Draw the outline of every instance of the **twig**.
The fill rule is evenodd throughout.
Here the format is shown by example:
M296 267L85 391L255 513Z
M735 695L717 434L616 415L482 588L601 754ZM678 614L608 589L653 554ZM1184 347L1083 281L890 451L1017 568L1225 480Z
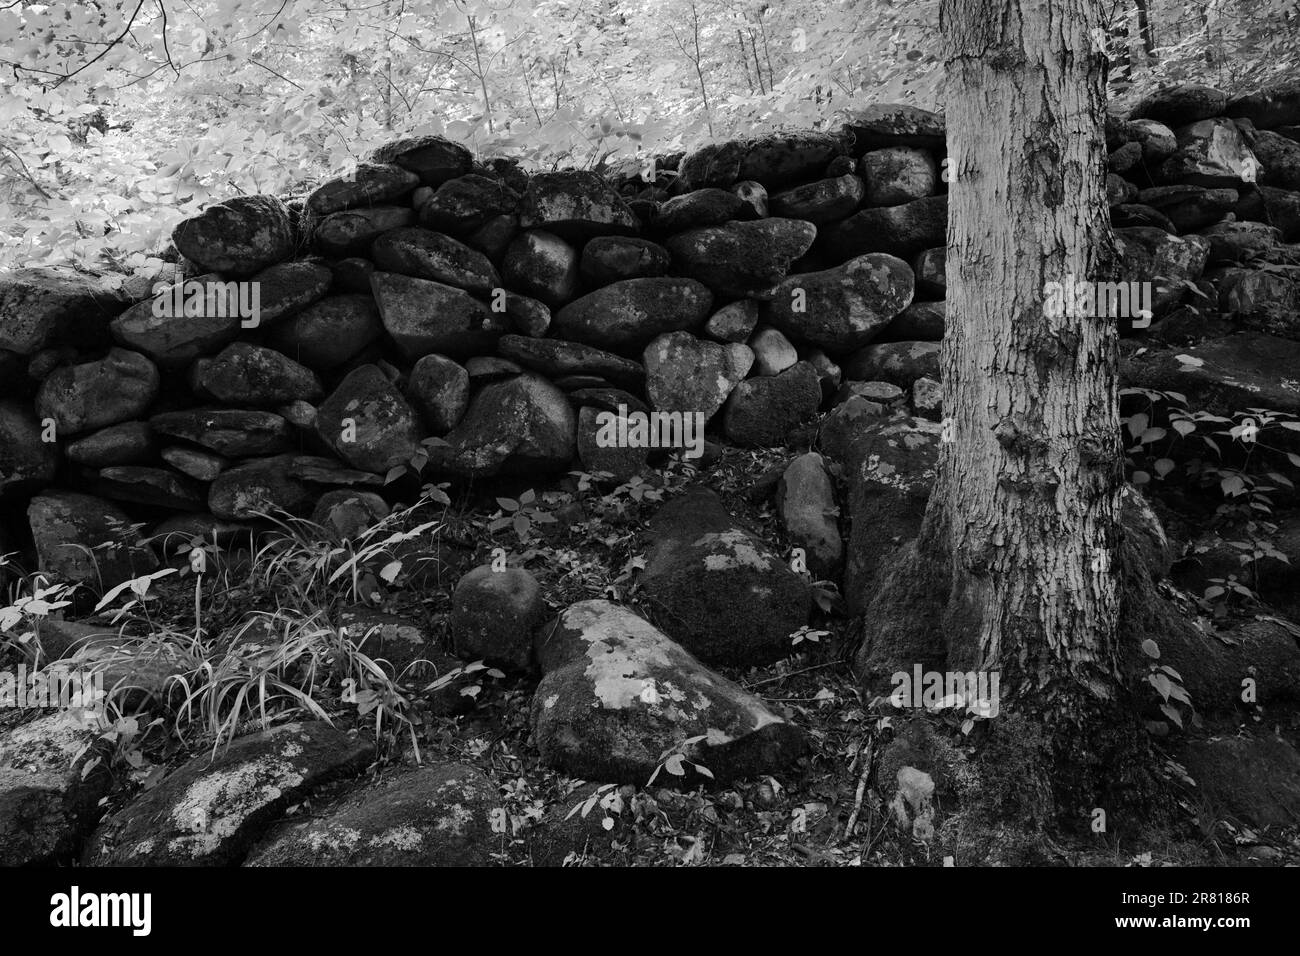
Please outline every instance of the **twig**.
M140 1L127 23L126 27L123 32L99 53L73 72L63 76L53 84L55 88L83 71L103 57L129 34L137 16L144 5L145 0Z
M852 835L860 813L872 767L874 752L874 739L868 742L865 749L865 758L862 762L862 767L857 784L854 807L846 826L843 839L849 839Z
M751 683L747 683L742 685L745 689L749 689L785 679L801 674L839 664L841 660L832 660L797 670L773 677Z

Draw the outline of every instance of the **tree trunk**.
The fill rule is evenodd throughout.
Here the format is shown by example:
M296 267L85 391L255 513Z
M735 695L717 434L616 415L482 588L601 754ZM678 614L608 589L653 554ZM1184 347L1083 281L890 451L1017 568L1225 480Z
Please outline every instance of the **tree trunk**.
M1104 190L1105 57L1094 43L1102 24L1100 0L943 0L940 20L946 47L946 119L950 169L947 269L947 332L941 355L946 435L921 535L898 563L867 612L860 663L865 681L876 686L889 669L910 670L912 663L1000 674L1000 711L1020 714L1044 734L1042 789L1081 799L1104 780L1116 736L1142 736L1121 685L1117 631L1120 601L1117 523L1122 470L1117 393L1117 330L1110 316L1049 315L1044 303L1047 284L1109 279L1114 255Z

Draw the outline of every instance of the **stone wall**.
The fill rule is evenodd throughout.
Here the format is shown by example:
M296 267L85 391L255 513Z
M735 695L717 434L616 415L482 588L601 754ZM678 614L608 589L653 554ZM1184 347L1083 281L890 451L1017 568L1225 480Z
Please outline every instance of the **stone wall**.
M143 522L152 534L238 528L271 510L316 517L347 498L381 513L384 495L410 494L410 477L385 483L399 467L428 455L425 477L462 479L583 469L630 477L656 450L607 446L602 413L679 412L702 416L713 440L744 446L784 445L820 412L841 404L908 405L919 415L938 419L938 350L944 327L946 192L962 186L946 165L943 118L913 107L877 105L856 114L840 133L794 133L714 146L658 161L652 174L625 181L580 170L529 174L507 160L476 161L464 148L434 136L383 145L349 177L328 181L305 198L237 197L177 226L169 281L236 283L223 310L210 286L107 291L92 278L51 270L24 270L0 277L0 552L33 545L42 567L82 580L97 573L71 543L98 544L117 522ZM1296 357L1300 235L1300 85L1236 99L1197 85L1166 90L1107 123L1108 193L1123 260L1116 281L1153 283L1150 317L1131 310L1117 317L1122 333L1158 343L1250 330L1257 352ZM105 586L152 563L140 547L104 554L98 573Z

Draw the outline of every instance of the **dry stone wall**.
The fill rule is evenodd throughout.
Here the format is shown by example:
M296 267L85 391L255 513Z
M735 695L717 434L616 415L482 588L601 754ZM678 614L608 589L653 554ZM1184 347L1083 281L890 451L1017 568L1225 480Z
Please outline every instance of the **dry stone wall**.
M423 475L460 480L583 469L625 478L642 470L667 441L701 454L705 438L742 446L784 445L825 409L909 405L916 414L939 419L938 352L944 329L946 196L962 175L946 162L943 118L910 106L876 105L855 114L839 133L799 132L725 143L657 161L651 173L627 180L585 171L528 173L508 160L477 161L463 147L429 135L383 145L350 176L328 181L304 198L230 198L177 226L167 283L109 292L93 277L33 268L0 276L0 551L30 547L48 571L107 584L152 565L149 548L125 549L94 572L71 544L98 544L115 523L144 522L152 535L239 528L274 510L318 518L345 500L379 516L390 493L410 493L394 471L428 456ZM1232 99L1206 86L1174 87L1107 121L1108 191L1122 258L1115 281L1136 284L1115 312L1122 333L1151 346L1127 373L1160 377L1161 343L1226 335L1223 364L1239 378L1266 374L1261 362L1296 359L1300 295L1300 91L1300 85ZM1061 277L1061 301L1074 301L1074 277Z

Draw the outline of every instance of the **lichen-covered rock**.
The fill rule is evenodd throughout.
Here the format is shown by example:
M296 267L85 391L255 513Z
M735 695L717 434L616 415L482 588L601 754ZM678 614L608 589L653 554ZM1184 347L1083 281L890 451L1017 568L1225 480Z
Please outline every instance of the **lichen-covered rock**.
M415 221L415 211L406 206L375 206L352 209L330 214L316 222L313 234L315 245L322 254L338 259L367 255L374 240L390 230L412 226Z
M566 773L590 780L643 784L652 776L664 753L680 747L690 762L679 766L684 774L660 773L657 783L693 786L704 781L691 764L706 766L715 782L780 771L807 750L804 733L768 708L762 701L708 669L652 625L626 609L606 601L583 601L569 607L544 634L538 650L545 674L534 696L531 713L535 740L544 762ZM705 738L685 747L681 741L697 737Z
M1121 255L1120 276L1124 282L1150 282L1152 286L1151 300L1153 313L1157 318L1166 314L1187 294L1184 282L1194 282L1204 270L1211 243L1201 236L1173 236L1162 230L1149 227L1130 227L1115 229L1118 251Z
M834 487L823 457L814 451L796 457L783 471L777 488L776 509L791 543L805 551L807 567L816 579L830 579L838 570L843 557L843 545L838 526L839 509L835 502Z
M865 208L827 230L827 243L830 251L837 259L844 260L867 253L882 251L907 260L925 249L945 244L948 218L946 194L918 199L895 206Z
M579 269L583 281L593 287L628 279L663 276L668 270L670 259L668 251L661 246L648 240L633 237L607 236L592 239L583 247Z
M161 450L160 455L164 461L183 474L200 481L208 482L214 479L229 463L224 457L198 449L180 446L171 446Z
M705 285L692 279L671 277L649 277L622 280L603 287L570 303L556 313L553 320L554 331L564 338L623 354L636 354L660 333L694 329L703 324L712 308L713 296Z
M302 515L311 507L313 495L309 487L289 473L296 456L286 454L269 458L248 460L221 472L209 487L207 501L210 512L219 518L234 521L258 519L265 516Z
M264 327L275 325L283 318L295 313L321 298L328 292L333 281L333 275L328 267L317 261L294 261L279 263L269 267L254 275L250 281L258 283L259 292L259 324Z
M399 199L420 185L420 178L414 173L399 166L388 164L361 163L348 175L333 178L324 182L309 194L304 205L305 211L314 216L324 216L358 206L369 206L388 203Z
M552 307L558 307L572 298L577 289L579 266L579 252L562 238L544 230L531 230L514 237L506 250L501 270L505 280L518 290L543 302Z
M437 188L449 180L469 174L473 166L473 156L466 147L436 135L424 135L400 139L383 145L374 150L369 158L371 162L381 164L394 164L416 174L424 185Z
M860 160L861 175L866 184L866 203L871 206L894 206L927 197L934 193L938 178L937 166L931 152L913 147L896 146L866 152Z
M385 272L375 272L372 277L372 287L384 328L407 360L413 361L427 354L436 353L459 357L492 351L496 339L506 326L504 320L491 312L485 304L461 289L438 282Z
M720 226L688 231L669 237L667 246L679 268L686 274L723 296L765 295L786 276L792 262L808 251L817 235L817 228L811 223L790 219L770 218L751 222L729 222Z
M200 215L182 221L173 230L172 239L178 251L187 259L209 272L228 273L233 276L247 277L290 256L294 248L294 235L288 207L278 198L267 195L235 196L206 208Z
M349 790L317 809L305 820L288 819L278 826L248 855L247 866L376 867L465 867L490 865L500 822L506 820L497 789L478 769L454 763L399 770L386 775L381 782Z
M686 189L691 191L709 187L728 188L738 181L752 181L770 189L817 178L832 159L846 152L845 142L841 137L809 131L775 134L751 140L732 141L706 145L684 157L679 168L680 180Z
M149 424L154 433L185 439L228 457L238 457L273 454L290 450L293 443L293 430L284 418L277 414L265 411L232 409L197 409L184 411L161 413L150 417Z
M520 567L497 570L490 566L479 566L459 580L454 592L449 627L456 654L467 661L483 659L488 664L517 671L527 671L531 666L534 632L546 616L547 610L538 582L532 574Z
M194 370L194 382L197 390L206 397L223 403L271 407L298 401L316 402L323 393L321 382L312 371L277 351L237 341L228 346L214 358L197 360Z
M853 258L840 266L818 272L793 275L780 284L764 309L765 320L794 339L820 347L832 355L841 355L866 345L900 312L912 301L916 279L910 267L902 260L884 253L873 253Z
M647 393L654 410L670 412L700 413L706 422L722 407L730 393L747 375L754 361L754 354L747 346L736 343L721 344L697 338L687 332L674 332L656 337L645 349L643 359L646 371Z
M646 370L636 362L588 345L551 338L531 338L515 335L506 335L501 338L498 347L499 354L524 366L552 378L575 375L588 375L600 377L622 387L638 391L644 387Z
M240 863L247 851L285 809L323 783L360 772L373 757L373 746L362 737L352 737L322 722L285 724L233 740L214 755L205 752L197 755L101 823L83 853L82 864L88 866L220 866Z
M70 711L48 715L0 733L0 868L64 863L88 833L100 811L98 804L112 783L107 760L109 747L99 736L99 730Z
M1250 138L1250 148L1264 168L1258 178L1260 184L1290 191L1300 190L1300 142L1272 131L1257 131Z
M83 347L93 346L106 339L108 323L126 304L121 295L88 276L61 270L31 268L12 271L0 276L0 349L28 356L48 346L65 343Z
M545 379L532 374L523 374L507 380L489 383L474 395L465 416L446 437L447 446L431 448L430 460L433 464L453 473L471 476L487 476L505 473L532 473L563 470L574 457L576 424L574 412L563 393Z
M784 444L792 430L815 415L821 403L821 385L817 372L807 361L802 361L778 375L746 379L734 388L725 406L723 424L727 437L736 444L747 447L762 446L776 446Z
M739 525L711 490L696 488L662 506L650 523L650 545L639 581L645 606L655 624L704 663L748 666L767 663L793 652L791 635L807 622L811 601L809 583L757 537Z
M917 255L913 263L913 268L916 280L916 292L919 297L938 299L946 299L946 247L939 247L925 250Z
M893 342L870 345L850 356L844 363L845 376L851 379L861 381L885 381L907 390L916 379L925 376L938 380L940 376L939 364L940 342L925 341L921 342Z
M395 466L409 462L420 447L421 430L414 410L384 373L376 365L364 365L350 372L319 408L315 425L317 434L342 459L354 468L383 474Z
M1201 231L1200 235L1210 241L1206 264L1218 264L1249 261L1267 257L1280 243L1280 232L1275 228L1264 223L1231 221L1218 223Z
M639 222L612 184L593 171L570 171L534 174L530 179L520 207L519 220L522 229L538 228L552 232L562 237L575 239L614 234L630 234L639 230Z
M1225 112L1228 117L1241 117L1250 119L1257 128L1268 129L1294 124L1300 124L1300 83L1291 82L1274 85L1256 92L1232 98L1227 104Z
M27 510L38 562L39 569L54 579L86 584L95 590L106 590L121 582L153 571L158 565L153 553L130 532L130 519L121 510L103 499L75 492L50 490L32 499Z
M273 330L270 341L278 350L310 368L325 371L338 367L356 355L381 336L383 331L379 310L371 295L353 293L329 296L309 305Z
M371 258L379 270L431 280L479 294L487 294L502 284L496 269L485 255L446 235L418 227L406 227L387 232L377 238L372 245Z

